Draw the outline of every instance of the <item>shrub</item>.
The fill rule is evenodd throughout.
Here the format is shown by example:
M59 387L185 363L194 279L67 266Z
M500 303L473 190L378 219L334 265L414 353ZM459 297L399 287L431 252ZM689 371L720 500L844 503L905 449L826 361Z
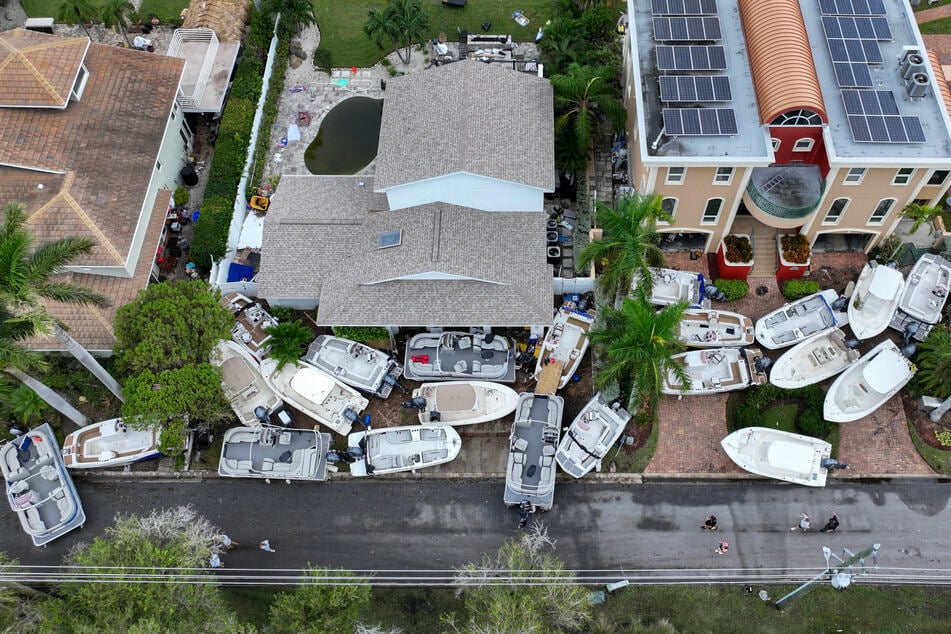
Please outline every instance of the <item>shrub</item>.
M726 260L735 263L743 263L753 261L753 250L752 245L748 237L735 235L728 235L724 237L725 253Z
M333 67L331 50L319 47L314 51L312 61L315 68L330 75Z
M188 189L182 186L180 186L175 189L173 196L173 200L176 207L181 207L185 206L189 202L190 196Z
M825 420L822 414L821 402L818 407L811 403L801 413L798 417L797 422L797 427L803 434L819 438L827 436L832 430L834 424Z
M717 289L723 292L726 296L726 301L735 301L747 295L749 291L749 285L746 280L724 279L717 279L714 283Z
M809 261L810 253L810 246L805 236L801 234L796 234L790 235L782 235L781 242L783 258L788 262L796 264L804 264Z
M880 262L886 262L899 257L903 246L900 238L897 233L892 233L885 238L877 245L870 250L869 255L869 259L875 259Z
M937 441L944 447L948 447L951 448L951 431L937 431L937 429L934 433Z
M784 390L769 383L751 388L745 395L745 399L732 410L731 423L733 430L760 425L762 413L780 401L798 401L802 403L801 412L798 416L796 425L801 433L821 438L828 435L833 430L833 424L823 420L822 411L825 392L816 385L794 390Z
M389 339L389 334L385 327L334 327L334 332L336 336L352 340L361 343L386 339Z
M819 292L819 284L811 280L789 280L784 283L781 291L783 296L790 300L796 300Z

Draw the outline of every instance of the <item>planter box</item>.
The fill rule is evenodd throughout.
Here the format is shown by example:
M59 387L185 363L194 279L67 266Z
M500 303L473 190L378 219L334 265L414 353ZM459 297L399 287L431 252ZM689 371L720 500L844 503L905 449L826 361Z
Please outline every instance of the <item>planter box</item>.
M717 252L719 271L719 277L723 279L733 279L746 280L752 270L754 263L752 259L747 262L732 262L726 259L726 248L722 239ZM750 236L743 234L733 234L739 237L744 237L750 240Z
M782 234L776 236L777 244L777 255L778 263L776 275L777 281L782 281L794 279L800 279L806 276L810 269L811 261L811 257L804 263L791 263L784 259L782 252L782 242L781 244Z

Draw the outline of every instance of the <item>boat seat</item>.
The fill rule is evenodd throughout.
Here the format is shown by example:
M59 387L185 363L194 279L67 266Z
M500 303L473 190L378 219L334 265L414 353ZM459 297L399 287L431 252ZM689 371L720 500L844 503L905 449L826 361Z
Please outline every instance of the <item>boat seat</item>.
M546 482L552 480L553 476L553 466L542 466L539 481L542 482Z
M290 445L291 441L291 433L285 431L280 434L278 442L281 445Z
M25 480L21 480L9 486L9 492L13 495L17 496L22 494L29 490L29 485Z
M553 456L549 456L545 455L547 456L543 456L541 460L541 464L544 468L546 466L550 466L553 464L554 460Z
M266 472L273 471L274 465L274 460L271 458L264 458L262 462L261 470Z
M528 441L524 438L518 438L513 442L513 447L516 451L523 452L525 451L528 445Z
M556 452L555 446L550 445L545 445L542 450L542 456L554 456Z
M42 455L37 460L36 464L40 466L52 465L54 462L53 456L49 454Z
M42 467L40 472L42 478L52 481L58 479L58 474L56 469L51 466L47 465Z
M458 350L469 350L472 346L472 339L469 337L463 337L458 340L457 345Z
M513 463L518 464L522 464L524 463L525 455L522 453L513 453L512 455L513 459Z
M54 500L60 513L60 516L64 518L68 515L71 510L71 505L69 501L65 497Z
M721 379L718 377L712 377L710 383L711 381L711 386L714 388L720 388L721 386Z
M46 526L40 517L39 512L35 507L29 507L24 512L30 529L36 532L46 531Z
M456 373L463 373L467 371L467 364L465 360L458 360L453 367L453 368Z
M475 373L479 373L481 370L481 362L477 360L473 360L472 363L472 372Z

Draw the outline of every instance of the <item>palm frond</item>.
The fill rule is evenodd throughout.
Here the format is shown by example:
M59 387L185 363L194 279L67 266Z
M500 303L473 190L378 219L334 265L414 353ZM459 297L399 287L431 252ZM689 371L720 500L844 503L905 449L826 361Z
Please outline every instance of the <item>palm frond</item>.
M111 300L106 296L96 292L84 286L65 282L50 282L36 287L35 292L41 297L62 303L73 305L105 307L111 305Z

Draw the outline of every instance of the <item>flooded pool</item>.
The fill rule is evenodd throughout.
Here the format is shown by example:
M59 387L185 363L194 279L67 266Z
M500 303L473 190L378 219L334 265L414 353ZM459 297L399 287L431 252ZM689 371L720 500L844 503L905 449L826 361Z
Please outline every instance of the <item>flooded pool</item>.
M330 110L322 121L317 136L304 152L305 164L309 172L316 175L343 175L354 174L368 165L377 156L383 101L366 97L352 97L343 101Z

